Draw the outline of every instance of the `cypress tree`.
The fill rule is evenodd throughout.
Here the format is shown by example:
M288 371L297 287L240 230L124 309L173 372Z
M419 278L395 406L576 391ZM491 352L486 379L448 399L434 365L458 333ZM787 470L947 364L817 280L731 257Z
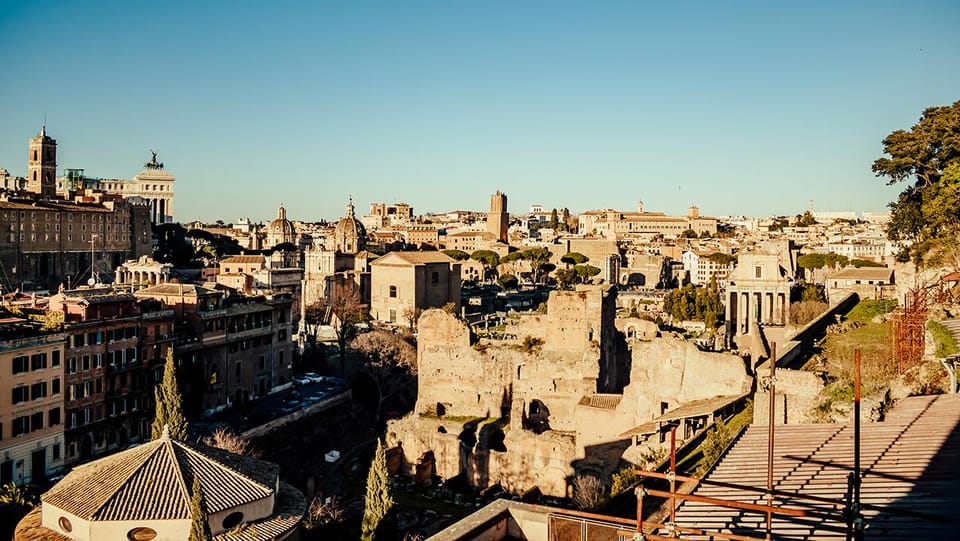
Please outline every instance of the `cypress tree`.
M151 439L158 439L161 435L163 431L163 427L167 424L167 417L166 410L163 399L162 391L160 385L156 385L154 388L155 402L155 414L153 422L151 426Z
M380 523L394 505L394 501L390 493L390 488L388 482L388 475L385 452L382 443L378 440L377 448L368 474L366 489L366 496L364 513L362 523L361 540L366 541L372 541Z
M182 441L187 438L187 423L183 413L182 398L177 383L173 351L171 347L167 354L162 383L155 389L155 398L157 403L155 419L152 428L152 439L158 438L162 432L164 424L168 425L171 438Z
M209 525L208 516L205 503L197 476L194 475L192 490L191 515L191 527L189 537L189 541L212 541L212 534Z

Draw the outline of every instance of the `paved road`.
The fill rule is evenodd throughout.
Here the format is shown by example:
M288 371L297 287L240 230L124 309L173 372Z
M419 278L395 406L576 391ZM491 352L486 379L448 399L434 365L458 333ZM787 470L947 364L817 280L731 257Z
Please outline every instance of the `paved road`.
M292 388L265 396L236 408L232 408L216 414L205 420L202 425L210 431L225 425L240 433L306 407L320 401L340 394L349 389L349 383L339 379L337 383L325 382L308 384ZM300 402L285 410L290 400L296 400ZM307 397L316 397L316 401L304 402Z

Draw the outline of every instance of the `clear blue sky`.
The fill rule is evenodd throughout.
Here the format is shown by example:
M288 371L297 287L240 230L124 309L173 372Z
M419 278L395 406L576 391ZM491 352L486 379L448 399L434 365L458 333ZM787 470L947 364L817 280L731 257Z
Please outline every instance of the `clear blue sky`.
M960 2L562 2L473 1L401 2L66 2L1 0L0 15L0 166L25 176L26 146L46 113L48 133L57 139L59 167L84 167L93 176L130 178L155 149L177 179L175 213L179 221L272 217L282 201L292 219L338 218L350 193L362 214L372 201L412 203L416 212L485 208L494 190L507 192L512 212L536 203L578 211L606 207L632 209L641 197L648 209L681 212L696 203L706 215L799 213L812 199L817 210L879 210L899 192L869 172L887 132L913 125L925 107L960 100Z

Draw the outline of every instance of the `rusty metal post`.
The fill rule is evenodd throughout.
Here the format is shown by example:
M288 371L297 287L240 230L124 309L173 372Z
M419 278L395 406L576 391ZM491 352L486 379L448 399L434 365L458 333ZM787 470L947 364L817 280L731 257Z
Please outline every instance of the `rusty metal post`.
M637 500L636 511L636 534L633 538L639 540L644 539L644 535L642 530L643 518L643 499L645 492L641 481L634 491Z
M861 350L856 349L854 353L854 458L853 501L852 518L854 526L854 539L863 540L863 525L861 517L860 501L861 467L860 459L861 451Z
M772 506L773 474L774 449L775 431L774 427L776 417L775 413L776 403L775 392L776 388L775 383L775 373L777 356L776 351L776 343L771 344L770 370L768 390L769 396L769 415L768 438L767 477L767 487L766 502L767 506ZM772 513L767 510L765 539L772 539Z
M676 536L676 532L674 528L675 522L676 500L675 496L676 488L676 431L677 427L675 423L671 428L670 470L669 478L671 498L670 499L670 519L668 527L669 534L672 538Z

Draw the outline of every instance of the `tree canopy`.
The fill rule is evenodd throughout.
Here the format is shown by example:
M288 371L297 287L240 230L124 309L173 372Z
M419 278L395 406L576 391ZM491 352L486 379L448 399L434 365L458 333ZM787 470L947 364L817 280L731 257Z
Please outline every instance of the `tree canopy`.
M561 262L570 265L578 265L586 263L590 259L582 253L576 252L569 252L561 257Z
M470 259L471 255L464 251L455 249L448 249L446 250L442 250L442 253L453 259L457 261L461 261L465 260Z
M373 541L381 522L391 510L394 504L390 489L385 452L382 442L378 440L376 450L368 474L364 512L362 522L361 540L366 541Z
M707 258L712 261L718 264L725 265L729 265L737 261L737 257L732 255L721 252L715 252L708 255Z
M908 130L897 129L882 140L884 155L873 162L872 171L879 177L886 177L889 185L908 182L896 201L890 203L891 219L887 227L887 235L891 240L911 242L908 252L915 264L920 265L938 253L956 245L960 221L960 100L951 105L927 108L917 123Z
M512 289L516 289L519 283L519 281L517 277L511 274L503 274L497 279L497 283L502 289L507 290Z
M816 220L812 213L808 210L801 215L797 215L796 218L795 225L799 227L807 227L816 224Z
M154 388L156 405L154 421L151 427L152 440L161 437L164 426L168 427L170 438L182 441L187 439L187 422L183 412L182 397L177 383L173 349L171 346L167 353L162 382Z
M690 283L682 288L671 290L664 300L664 311L679 320L692 320L703 321L708 328L714 328L722 322L724 315L724 308L717 288L716 281L712 279L710 288L697 288Z
M812 270L828 267L833 268L839 265L842 267L847 266L850 262L848 257L831 252L826 254L818 253L805 254L798 257L797 264L802 268Z

